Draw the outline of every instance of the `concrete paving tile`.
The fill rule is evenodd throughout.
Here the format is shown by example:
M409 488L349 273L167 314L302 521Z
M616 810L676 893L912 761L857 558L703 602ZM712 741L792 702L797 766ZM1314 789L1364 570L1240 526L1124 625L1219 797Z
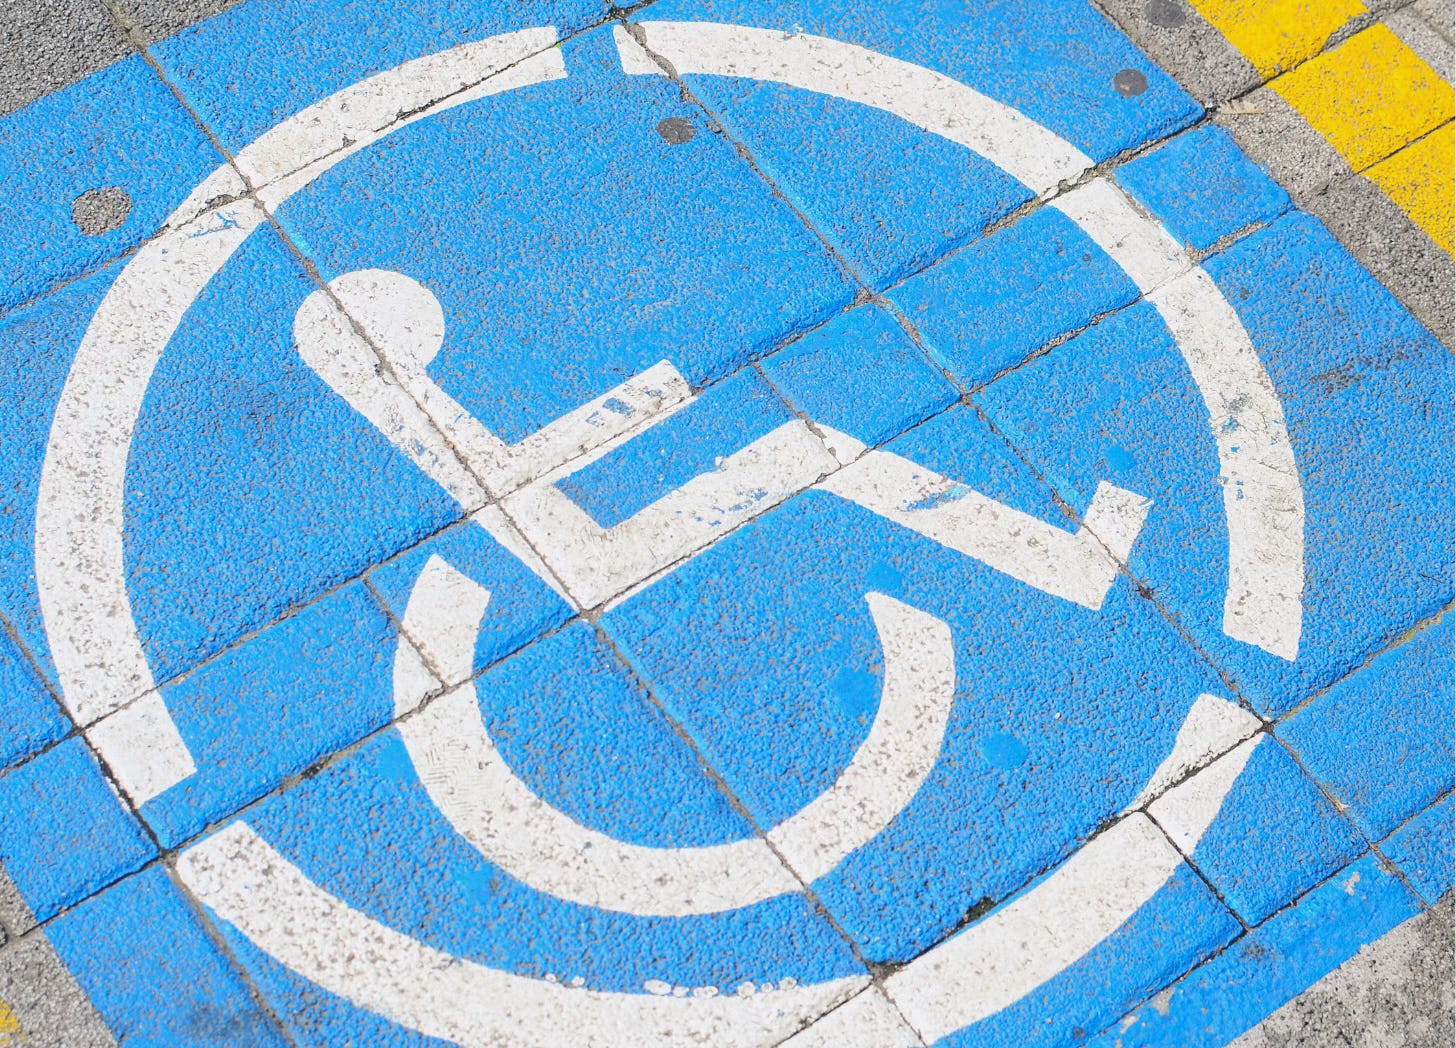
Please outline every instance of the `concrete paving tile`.
M1096 1048L1131 1048L1174 1044L1191 1047L1224 1045L1252 1027L1270 1011L1344 963L1360 949L1416 914L1418 906L1407 890L1370 855L1353 862L1303 898L1122 1019L1088 1043Z
M1221 760L1240 769L1220 816L1191 849L1188 844L1192 834L1202 829L1199 780L1175 787L1151 805L1150 813L1192 860L1229 906L1249 925L1256 925L1358 856L1367 844L1336 811L1286 751L1273 740L1261 735ZM1280 841L1277 852L1270 849L1269 840Z
M74 83L131 53L125 38L100 4L74 2L70 0L7 0L0 8L0 116L19 109L51 92Z
M1279 393L1292 454L1303 489L1304 584L1297 651L1280 656L1227 635L1230 542L1223 482L1238 452L1227 450L1221 463L1204 398L1200 395L1162 318L1150 302L1127 309L986 388L975 399L1071 505L1085 505L1098 483L1108 478L1154 501L1129 565L1264 714L1276 717L1346 673L1452 599L1446 564L1451 560L1450 357L1311 217L1291 214L1207 261L1205 268L1237 314ZM1221 432L1268 431L1266 418L1246 413L1247 418L1224 417ZM1393 486L1403 494L1396 508L1382 495ZM1094 420L1096 439L1084 438L1086 420ZM1238 413L1248 402L1236 398L1224 401Z
M1292 206L1285 191L1247 158L1220 127L1206 124L1175 136L1146 154L1116 168L1114 178L1157 217L1180 244L1198 251L1208 251L1220 240L1254 224L1270 222Z
M1456 77L1456 56L1449 35L1450 13L1423 10L1427 5L1417 3L1394 12L1383 21L1400 39L1448 82ZM1443 36L1441 30L1443 22L1447 35Z
M576 624L504 661L464 692L449 693L343 759L245 815L244 821L184 854L179 867L299 1044L415 1042L398 1025L365 1011L379 992L395 999L387 1013L432 1037L488 1043L494 1035L526 1028L566 1044L590 1037L593 1021L630 1031L630 1021L696 1023L706 1042L772 1043L866 984L862 967L699 765L695 757L588 624ZM408 972L400 992L389 985L412 955L387 938L366 949L369 926L390 928L457 960L446 979ZM497 779L485 786L473 758L463 779L448 769L476 736ZM683 846L711 854L714 845L730 849L721 866L708 855L674 872ZM347 950L365 954L347 981L325 974ZM252 853L269 856L263 879L235 880ZM744 893L744 905L725 910L711 901L722 892ZM560 839L562 820L571 820L584 849ZM327 892L338 911L326 920L314 893ZM271 906L290 911L282 923L272 918ZM615 869L605 884L589 874ZM291 972L260 949L288 959Z
M1251 90L1262 81L1258 71L1187 0L1101 0L1100 6L1134 42L1173 76L1202 106L1214 108Z
M753 0L671 0L650 6L640 17L651 49L654 23L678 20L724 22L795 34L826 35L934 69L1028 115L1097 162L1165 135L1199 116L1198 107L1091 7L1038 1L1001 7L994 18L967 19L960 13L912 4L764 3ZM1028 188L987 160L969 155L962 146L923 134L886 111L785 85L695 74L684 65L686 85L748 149L772 182L794 202L875 288L883 288L981 232L984 227L1035 194L1055 187L1057 179ZM928 89L906 81L885 90L915 97ZM1126 93L1115 86L1120 75L1137 88Z
M156 681L168 679L459 517L460 505L434 486L332 392L297 356L292 332L294 313L315 288L270 229L258 231L240 248L233 265L208 285L150 378L146 401L157 408L132 433L136 448L151 448L128 474L124 527L137 537L126 566L134 585L129 604ZM95 302L117 276L115 267L6 320L0 343L14 360L27 359L29 388L12 390L21 410L6 437L16 470L11 542L30 544L37 481L50 439L50 417L33 395L43 385L59 389L90 311L79 303ZM20 633L47 667L50 655L39 613L30 555L13 562L8 598ZM297 451L302 446L336 447L335 467L325 472ZM233 220L230 208L206 220L220 225Z
M36 920L42 922L120 877L135 870L156 855L156 849L135 818L124 807L91 752L81 739L71 739L0 775L0 861Z
M1411 918L1376 941L1363 946L1356 955L1237 1040L1230 1048L1307 1048L1335 1044L1361 1048L1439 1048L1456 1040L1456 1004L1453 1000L1453 946L1449 901L1441 914L1429 911Z
M227 149L235 151L292 114L338 90L407 61L497 33L532 26L553 26L564 35L607 16L609 8L602 0L550 0L500 7L482 6L468 0L430 0L403 9L387 0L371 0L341 5L318 0L252 1L237 5L154 46L150 51Z
M866 305L841 316L762 361L762 370L791 406L815 422L842 431L871 447L879 445L954 403L957 390L931 364L887 310Z
M1448 716L1454 705L1449 669L1453 647L1452 614L1448 614L1402 645L1375 658L1369 666L1341 682L1276 728L1316 779L1324 785L1370 840L1378 840L1456 785L1456 756L1451 739L1430 729Z
M648 367L666 360L693 388L729 373L799 332L834 315L852 300L855 289L812 235L664 78L623 76L612 33L602 28L569 43L559 52L569 77L494 96L394 132L388 146L344 161L279 208L280 219L328 279L375 267L406 274L436 298L445 318L444 342L430 367L430 378L503 441L513 443ZM683 120L693 134L677 144L663 137L658 125ZM427 188L406 174L422 163L436 172ZM561 298L564 284L610 290ZM441 208L440 202L460 193L480 205Z
M261 1048L280 1048L288 1043L201 919L194 905L159 865L153 865L72 908L45 927L51 945L120 1044L191 1045L249 1045Z
M0 1033L8 1043L37 1048L114 1048L116 1042L91 1003L42 933L37 931L0 950Z
M62 738L71 727L60 706L23 652L8 634L0 632L0 768L7 767L29 756L41 748Z
M1109 578L1105 601L1096 612L1044 592L821 490L787 502L604 615L602 624L762 828L778 827L833 782L866 741L904 673L944 671L955 695L939 757L921 769L925 781L890 826L830 870L805 854L803 871L838 922L874 961L905 962L939 941L972 910L999 901L1057 861L1139 792L1155 765L1132 755L1165 753L1194 698L1219 686L1203 664L1124 581ZM944 471L960 498L993 497L1070 537L1071 527L1040 486L966 408L952 408L885 446L926 475ZM946 622L945 651L891 617L903 603L909 623ZM1061 641L1074 622L1083 639L1071 648ZM745 570L758 581L751 597L744 589ZM940 723L928 710L922 724Z
M1456 823L1456 805L1449 794L1446 799L1430 807L1399 828L1380 844L1382 853L1395 864L1416 890L1429 903L1434 904L1456 886L1456 863L1453 859L1453 827Z
M416 654L406 642L402 655L394 626L362 584L357 581L304 608L161 689L165 705L200 769L182 783L147 801L140 812L165 847L173 847L325 757L387 723L395 713L391 693L395 664Z
M965 386L978 386L1023 360L1048 342L1082 328L1096 316L1121 308L1137 298L1137 287L1072 220L1053 208L1044 208L986 237L890 291L887 296L918 331L930 353Z
M202 178L224 161L168 89L140 57L132 56L109 66L101 72L0 119L0 190L7 202L0 223L7 249L0 261L0 313L133 247L155 232Z
M1013 1044L1051 1048L1072 1048L1125 1013L1128 1009L1188 971L1234 939L1243 929L1187 865L1179 867L1159 894L1141 908L1114 933L1069 968L1012 1007L936 1043L959 1048L981 1045Z
M1388 197L1364 177L1352 174L1335 181L1326 190L1308 201L1306 206L1331 230L1359 261L1381 280L1422 323L1449 347L1456 345L1456 291L1452 291L1452 258L1412 223Z

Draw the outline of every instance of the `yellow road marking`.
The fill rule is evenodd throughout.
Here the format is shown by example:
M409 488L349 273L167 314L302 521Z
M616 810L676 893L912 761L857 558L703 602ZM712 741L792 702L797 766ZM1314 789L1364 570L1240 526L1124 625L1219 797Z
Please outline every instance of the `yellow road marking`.
M1368 169L1365 174L1423 230L1449 253L1456 253L1456 176L1452 173L1456 164L1456 124L1449 123Z
M1216 28L1257 68L1264 79L1291 69L1320 52L1332 34L1356 16L1366 13L1366 7L1358 0L1192 0L1194 8Z
M1355 170L1361 171L1451 119L1456 108L1451 87L1388 28L1377 23L1271 82L1269 86L1294 108L1340 152Z
M21 1023L13 1010L4 1000L0 1000L0 1048L8 1048L8 1046L18 1046L24 1043L25 1034Z

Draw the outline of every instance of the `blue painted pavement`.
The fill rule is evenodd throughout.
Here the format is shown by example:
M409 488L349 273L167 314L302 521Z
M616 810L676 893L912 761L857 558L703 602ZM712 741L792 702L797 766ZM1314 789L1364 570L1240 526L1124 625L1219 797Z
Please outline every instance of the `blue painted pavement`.
M659 0L618 23L600 3L354 5L249 0L153 48L0 120L0 402L5 408L0 540L0 864L117 1040L134 1044L773 1043L832 1029L836 1044L1223 1045L1451 887L1452 360L1449 353L1090 5L1049 1L981 6ZM133 204L119 230L88 237L70 219L75 196L119 185ZM939 91L984 124L974 152L936 110ZM1112 82L1129 69L1147 86L1127 95Z

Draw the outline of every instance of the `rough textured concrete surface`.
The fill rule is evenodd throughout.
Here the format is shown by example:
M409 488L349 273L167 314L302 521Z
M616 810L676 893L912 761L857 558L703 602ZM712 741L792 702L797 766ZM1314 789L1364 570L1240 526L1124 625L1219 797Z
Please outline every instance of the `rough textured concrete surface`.
M0 950L0 1045L4 1048L112 1048L116 1044L95 1010L42 933L36 931Z
M91 74L130 52L126 39L102 6L90 0L0 0L0 115L14 111L47 94Z
M1136 44L1173 73L1183 87L1205 106L1217 106L1254 88L1259 82L1258 73L1213 27L1184 0L1099 0L1099 6Z
M1453 1010L1453 966L1452 895L1447 895L1438 909L1419 914L1370 945L1234 1043L1239 1048L1446 1048L1456 1040L1456 1014Z
M1350 166L1286 101L1268 87L1260 87L1215 114L1215 122L1226 129L1242 149L1261 164L1302 204L1322 192L1337 180L1352 173Z
M1453 298L1451 259L1419 229L1415 227L1379 189L1363 177L1352 173L1342 176L1305 204L1422 322L1448 346L1455 344Z

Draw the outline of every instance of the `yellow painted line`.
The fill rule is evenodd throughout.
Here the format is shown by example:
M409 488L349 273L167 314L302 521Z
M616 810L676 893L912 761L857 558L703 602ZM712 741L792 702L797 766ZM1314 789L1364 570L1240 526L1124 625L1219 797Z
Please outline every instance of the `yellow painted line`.
M1456 123L1449 123L1368 169L1364 174L1405 212L1408 217L1449 253L1456 254L1456 172Z
M1357 16L1366 13L1366 7L1358 0L1192 0L1192 6L1256 67L1264 80L1291 69L1320 53L1332 34Z
M0 1048L24 1043L25 1034L21 1023L13 1010L4 1000L0 1000Z
M1339 151L1357 172L1362 170L1454 118L1456 105L1451 86L1387 27L1377 23L1271 82L1269 86L1295 109Z

